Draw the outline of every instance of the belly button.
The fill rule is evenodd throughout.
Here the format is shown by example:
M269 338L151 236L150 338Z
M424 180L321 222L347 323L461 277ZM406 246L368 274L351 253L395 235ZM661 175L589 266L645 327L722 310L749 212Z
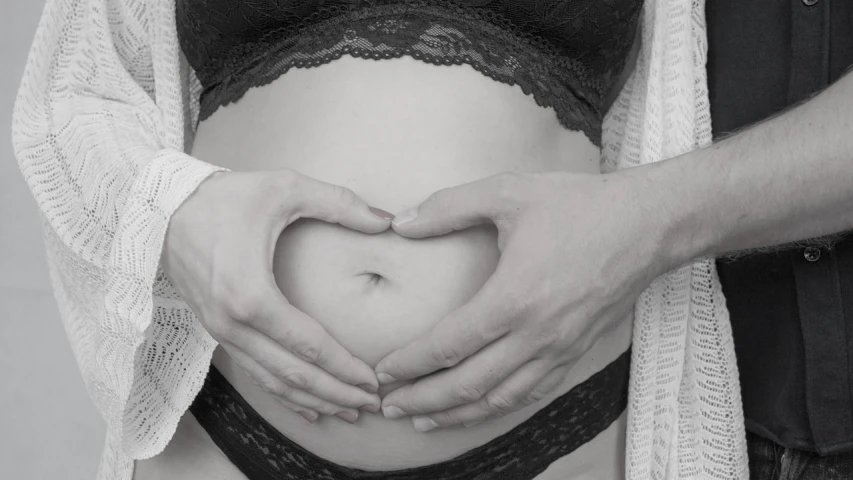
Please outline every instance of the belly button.
M365 272L360 275L366 276L368 281L369 285L375 286L379 286L387 283L387 279L382 275L378 273L374 272Z

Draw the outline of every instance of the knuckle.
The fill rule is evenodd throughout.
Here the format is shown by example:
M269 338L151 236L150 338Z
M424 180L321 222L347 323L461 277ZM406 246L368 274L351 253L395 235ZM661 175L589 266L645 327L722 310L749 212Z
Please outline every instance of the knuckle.
M514 406L514 403L509 396L497 391L491 391L485 395L484 402L489 411L496 414L501 415L511 412Z
M484 345L496 338L505 333L505 327L508 322L500 315L491 315L489 312L481 315L474 314L457 323L457 329L460 338L464 338L466 343L473 345Z
M435 362L437 365L443 368L447 368L457 365L462 359L460 353L451 347L442 345L433 350L433 354Z
M257 382L260 387L271 394L284 398L288 398L293 390L290 387L281 382L271 379L265 379Z
M513 172L504 172L496 174L495 178L497 195L500 202L505 203L514 203L517 199L517 188L519 183L519 179L517 174Z
M323 356L322 353L322 348L318 345L313 343L305 342L306 343L301 343L294 346L291 351L294 355L307 362L313 364L319 363Z
M278 191L282 190L287 191L294 189L298 183L299 177L295 171L288 169L281 169L276 174L272 183L273 188Z
M524 337L532 350L541 354L548 354L550 359L554 356L563 357L561 353L569 347L573 346L575 343L565 343L563 340L563 332L549 325L543 325L534 330L528 335Z
M456 189L452 188L445 188L440 190L436 191L429 195L421 205L421 214L426 210L437 212L443 212L453 208L459 203L456 199Z
M450 189L443 189L432 193L429 197L423 202L432 206L439 211L443 209L443 207L452 203L449 197L453 196Z
M524 399L522 403L526 406L537 402L544 399L547 395L548 392L541 389L535 389L529 393Z
M289 169L281 169L271 175L267 174L258 174L261 172L253 172L259 179L256 184L256 189L251 192L247 192L254 200L254 204L257 208L262 209L271 205L270 198L286 199L282 205L290 205L295 197L294 192L299 188L299 181L297 172Z
M233 342L237 337L237 329L235 323L228 313L224 315L213 315L209 314L199 315L199 318L205 329L211 336L221 343L223 340Z
M243 322L249 322L260 313L263 300L263 295L260 288L245 287L237 289L228 287L221 289L229 293L224 293L223 301L224 299L223 309L227 315L236 320Z
M505 322L510 322L515 319L528 315L531 307L535 301L536 295L524 293L519 290L518 291L508 292L504 297L502 304L503 309L505 313L503 320Z
M354 205L359 203L358 198L354 191L346 187L338 185L333 185L334 193L334 197L342 204L346 206Z
M261 200L265 206L270 204L269 199L273 198L280 200L272 203L273 214L292 221L304 212L306 205L306 188L304 177L297 172L289 169L284 169L279 172L270 183L270 188L266 191L259 191Z
M299 389L304 389L309 386L309 381L307 376L302 372L293 367L283 369L279 372L278 376L283 382L292 387Z
M471 403L481 399L485 393L482 390L474 386L469 385L462 383L458 383L453 390L453 396L466 403Z

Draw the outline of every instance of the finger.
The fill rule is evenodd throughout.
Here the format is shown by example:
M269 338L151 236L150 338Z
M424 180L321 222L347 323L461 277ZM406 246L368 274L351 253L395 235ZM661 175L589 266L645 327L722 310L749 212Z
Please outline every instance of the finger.
M511 174L497 174L473 182L436 191L414 209L398 213L392 223L393 230L404 237L419 238L445 234L492 221L502 215L502 210L510 206L507 201L502 201L506 196L505 191L512 182L509 178Z
M366 390L376 392L378 388L378 383L374 372L367 364L356 358L335 340L329 334L321 325L309 316L291 305L281 293L277 286L273 283L266 287L268 293L262 297L266 300L259 302L250 321L250 325L277 342L287 350L306 362L316 365L342 381L351 385L357 385Z
M304 410L312 411L331 416L336 416L352 424L358 419L358 411L354 409L341 407L319 398L309 393L290 386L275 375L241 349L233 344L224 345L227 352L247 373L260 387L275 397L278 402L287 407L291 408L295 405L297 411Z
M229 355L243 371L248 376L259 386L264 390L269 392L268 386L277 382L273 375L268 372L238 348L230 344L224 343L220 343ZM301 415L310 423L314 423L319 418L319 412L308 407L277 396L277 399L282 405L295 411Z
M411 379L428 374L440 369L452 367L508 332L511 320L520 314L522 302L515 300L515 294L505 293L514 286L513 277L510 273L503 271L507 268L500 261L497 269L480 290L466 303L443 319L427 334L418 338L407 345L390 353L378 362L375 368L380 383L390 383L397 380Z
M324 370L299 358L265 335L254 330L246 328L235 336L235 341L240 341L237 347L243 352L252 352L252 359L290 388L300 391L304 391L313 396L342 408L359 408L367 406L369 411L378 411L381 401L378 395L370 394L359 388L340 381Z
M443 428L462 425L470 427L488 420L494 419L522 409L543 399L555 389L565 378L568 367L561 366L548 371L547 362L541 360L531 362L517 371L503 383L485 395L480 401L425 416L416 416L411 419L416 430L423 432L439 427Z
M350 229L372 234L387 230L393 215L380 209L370 206L353 191L345 187L325 182L294 172L296 180L291 183L294 195L299 201L297 208L300 217L317 219L332 223L340 224Z
M406 414L428 414L442 411L458 406L477 402L529 361L534 352L517 335L504 337L492 343L455 367L429 376L393 391L383 399L383 412L390 411L399 415L401 411ZM400 410L394 410L389 407L396 407Z

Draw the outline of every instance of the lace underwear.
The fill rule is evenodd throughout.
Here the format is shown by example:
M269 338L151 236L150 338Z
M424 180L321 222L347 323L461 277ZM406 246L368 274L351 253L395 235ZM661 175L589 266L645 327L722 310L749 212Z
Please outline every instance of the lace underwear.
M200 102L199 122L207 118L219 107L238 100L248 89L270 83L293 67L308 68L328 63L344 55L377 60L408 56L435 65L469 65L496 81L518 86L542 107L553 107L561 124L571 130L581 130L599 147L605 98L622 71L631 48L643 0L304 0L176 0L177 35L184 53L203 86Z
M341 466L313 454L287 438L257 413L212 365L201 391L190 408L191 413L232 463L250 480L531 480L558 459L572 452L604 431L620 416L627 406L630 354L630 348L606 367L541 409L530 418L507 433L453 459L432 465L392 471L367 471Z

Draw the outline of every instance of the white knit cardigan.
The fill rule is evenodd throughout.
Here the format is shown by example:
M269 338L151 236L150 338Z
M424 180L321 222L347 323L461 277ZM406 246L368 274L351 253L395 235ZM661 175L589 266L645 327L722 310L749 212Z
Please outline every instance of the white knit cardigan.
M201 387L216 344L159 270L160 254L169 217L202 180L219 168L188 155L197 118L200 84L180 51L176 33L174 0L47 0L29 55L13 112L13 147L22 172L41 211L52 284L63 323L90 396L107 423L107 436L97 478L130 480L135 459L148 458L164 450L182 416ZM706 258L656 279L636 305L628 416L627 469L629 479L748 478L739 385L727 312L713 263ZM706 89L704 0L647 0L642 17L642 48L636 69L605 120L602 169L608 171L662 160L710 143L710 120Z

